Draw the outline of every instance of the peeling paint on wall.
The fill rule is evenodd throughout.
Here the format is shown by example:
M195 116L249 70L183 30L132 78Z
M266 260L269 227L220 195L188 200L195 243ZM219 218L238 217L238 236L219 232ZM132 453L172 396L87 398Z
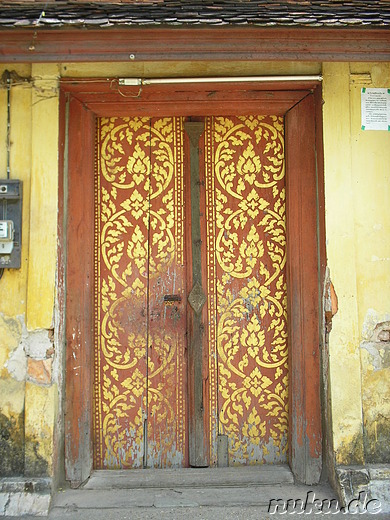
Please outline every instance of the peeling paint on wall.
M324 306L325 320L326 332L329 333L332 328L332 321L333 317L337 314L338 310L338 298L333 284L330 277L330 271L327 266L325 274L324 293Z
M15 341L19 335L19 342L16 348L10 352L9 356L4 365L11 377L18 381L25 381L26 379L37 384L51 384L52 378L52 368L54 352L53 339L53 330L40 329L33 331L28 331L25 324L23 315L14 319L8 318L6 319L2 316L4 323L11 323ZM18 327L15 322L18 322Z
M332 435L336 464L364 464L371 461L381 463L389 460L390 437L385 425L390 423L390 396L389 350L387 345L389 341L390 301L389 279L390 245L388 238L390 231L389 180L390 132L362 132L361 127L361 84L350 82L351 74L370 74L373 88L384 88L390 84L390 63L323 63L325 187L326 213L327 259L338 294L338 312L332 321L332 331L329 335L329 369L331 388Z
M370 356L368 358L373 370L382 370L386 368L390 368L390 320L388 321L383 321L376 324L374 330L373 330L369 340L363 341L361 343L361 348L366 350Z
M10 317L0 312L0 440L0 476L14 476L23 474L24 466L24 400L25 390L26 360L23 349L20 344L22 325L18 317Z
M0 369L3 370L5 364L11 352L17 348L20 342L21 335L21 331L22 327L20 321L16 318L10 317L0 312ZM2 372L1 376L5 378L7 374Z
M45 359L47 356L47 352L51 350L53 345L49 337L51 333L50 330L44 329L40 329L32 331L28 331L23 323L23 330L21 344L22 344L26 354L26 356L36 359Z
M380 313L373 309L369 309L364 320L362 334L363 340L360 345L363 381L363 394L362 398L363 406L364 441L365 458L368 463L381 463L390 462L390 402L389 398L390 392L390 313Z
M5 364L5 367L8 371L11 377L18 381L23 381L26 379L27 367L27 359L25 351L21 342L16 349L12 351L8 360Z
M55 393L52 383L52 366L55 352L52 330L40 329L28 332L25 322L24 316L9 317L0 312L0 358L1 363L0 394L0 476L46 476L50 470L52 462L55 401L53 397Z

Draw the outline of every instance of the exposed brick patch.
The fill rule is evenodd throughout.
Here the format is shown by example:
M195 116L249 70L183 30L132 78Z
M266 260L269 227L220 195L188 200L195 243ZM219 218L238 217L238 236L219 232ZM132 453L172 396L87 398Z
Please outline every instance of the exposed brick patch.
M27 376L29 380L35 383L40 384L51 384L52 372L52 367L53 359L51 358L40 360L36 360L28 357L27 372Z

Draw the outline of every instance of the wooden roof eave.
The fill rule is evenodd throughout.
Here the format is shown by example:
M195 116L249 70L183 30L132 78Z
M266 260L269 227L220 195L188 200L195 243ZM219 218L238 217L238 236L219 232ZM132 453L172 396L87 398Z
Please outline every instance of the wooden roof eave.
M269 28L248 26L242 27L148 27L138 27L87 29L89 28L33 29L0 29L0 62L5 63L19 62L92 62L155 61L258 61L284 61L288 60L313 61L390 61L390 31L387 27L382 29L360 28Z

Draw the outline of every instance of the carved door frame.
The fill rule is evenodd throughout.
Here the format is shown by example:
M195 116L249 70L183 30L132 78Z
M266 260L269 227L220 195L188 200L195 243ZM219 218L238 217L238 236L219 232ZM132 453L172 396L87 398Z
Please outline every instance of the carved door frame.
M308 484L318 483L322 469L321 384L322 291L325 267L324 203L321 100L321 88L318 83L212 84L148 87L142 92L137 87L113 88L114 80L62 80L60 100L59 266L60 311L65 318L66 363L65 386L65 474L75 488L90 476L93 464L93 368L94 210L94 161L95 119L100 116L163 115L178 116L271 114L284 116L285 121L288 327L289 341L289 463L296 480Z

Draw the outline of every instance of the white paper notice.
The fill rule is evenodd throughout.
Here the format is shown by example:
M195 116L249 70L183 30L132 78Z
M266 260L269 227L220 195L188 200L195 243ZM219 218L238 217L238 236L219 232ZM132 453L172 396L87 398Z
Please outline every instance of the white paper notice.
M361 93L361 108L362 130L381 130L390 131L390 89L382 88L362 88Z

